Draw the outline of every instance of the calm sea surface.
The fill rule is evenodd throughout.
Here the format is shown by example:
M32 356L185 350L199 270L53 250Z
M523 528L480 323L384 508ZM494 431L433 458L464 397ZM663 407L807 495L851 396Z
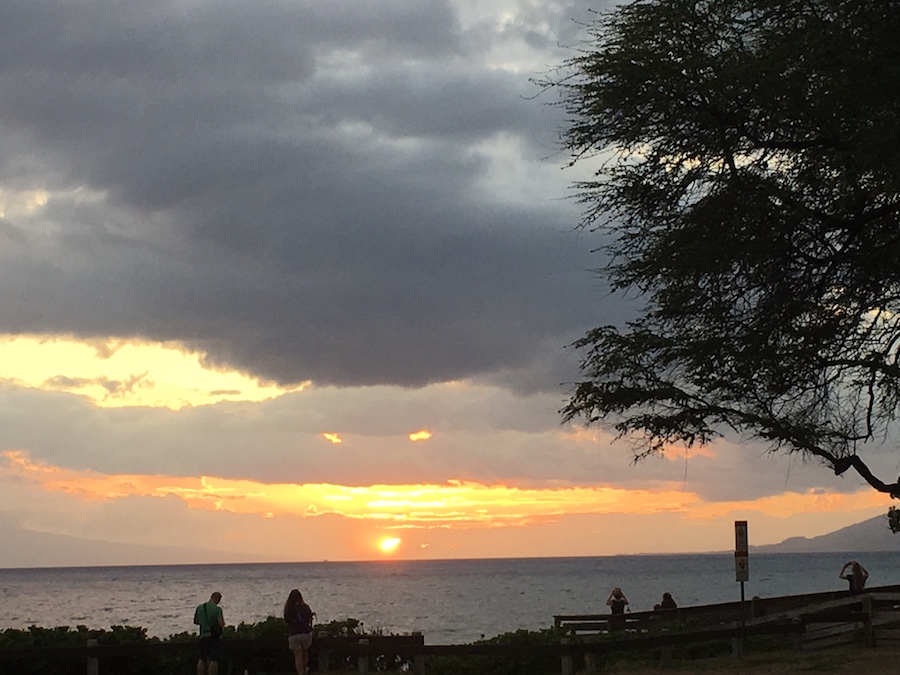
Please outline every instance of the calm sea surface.
M0 569L0 628L75 626L106 629L113 625L140 626L159 638L192 629L193 608L217 589L223 593L222 605L227 623L254 622L279 613L290 588L299 587L321 622L350 617L361 620L366 628L397 632L422 631L428 644L461 644L521 628L533 630L552 626L554 613L606 613L605 600L613 586L621 586L635 611L649 610L669 590L681 606L740 600L740 584L735 581L733 554L439 561L394 561L24 569ZM745 585L745 597L783 595L843 589L847 584L836 576L845 560L858 559L870 572L869 585L900 584L900 554L893 552L872 553L762 554L750 556L750 580Z

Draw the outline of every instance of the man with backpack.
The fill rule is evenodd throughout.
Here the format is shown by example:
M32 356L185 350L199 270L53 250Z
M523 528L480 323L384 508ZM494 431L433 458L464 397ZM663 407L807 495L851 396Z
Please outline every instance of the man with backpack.
M223 594L217 591L212 593L209 601L198 605L195 611L193 620L195 624L199 626L199 637L200 655L197 665L197 675L218 675L218 663L221 653L221 636L225 625L222 608L218 606Z

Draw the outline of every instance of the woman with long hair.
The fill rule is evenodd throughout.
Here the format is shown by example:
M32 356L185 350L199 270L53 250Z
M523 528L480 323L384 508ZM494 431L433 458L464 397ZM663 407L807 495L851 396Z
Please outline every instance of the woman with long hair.
M309 651L312 641L312 625L315 614L305 602L300 591L292 588L284 606L284 619L288 626L289 632L288 646L293 652L297 675L304 675L309 672Z
M848 561L843 567L839 575L840 578L849 581L849 590L851 595L857 595L864 592L866 582L870 574L856 561Z

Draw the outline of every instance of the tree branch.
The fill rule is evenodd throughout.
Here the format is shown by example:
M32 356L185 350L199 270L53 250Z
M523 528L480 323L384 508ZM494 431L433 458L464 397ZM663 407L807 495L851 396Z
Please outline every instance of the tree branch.
M865 463L858 455L854 455L838 458L825 451L818 449L810 450L810 452L828 461L833 467L835 475L840 475L846 472L851 467L873 488L878 491L889 494L893 498L900 498L900 482L896 482L891 484L886 484L874 475Z

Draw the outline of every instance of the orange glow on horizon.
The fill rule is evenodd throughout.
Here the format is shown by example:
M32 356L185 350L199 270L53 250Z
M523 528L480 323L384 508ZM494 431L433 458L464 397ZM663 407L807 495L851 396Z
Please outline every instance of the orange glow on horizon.
M343 441L339 435L340 434L327 432L322 434L324 438L333 444L341 444Z
M420 431L409 434L410 441L415 442L429 440L433 435L430 431L426 430L420 430Z
M205 476L195 477L129 474L108 475L90 471L66 469L33 460L23 451L0 452L0 476L31 484L45 491L68 494L84 501L106 501L133 497L181 499L190 509L250 515L268 519L283 517L314 518L330 514L360 521L372 521L397 527L425 529L440 528L454 529L515 527L554 522L565 516L590 515L649 515L677 512L692 520L705 521L735 513L753 512L775 517L804 513L848 512L886 506L889 502L886 496L866 488L851 494L810 492L790 493L749 501L705 502L697 494L682 491L680 483L655 489L628 489L611 486L524 488L459 481L438 484L349 486L330 484L265 483Z

